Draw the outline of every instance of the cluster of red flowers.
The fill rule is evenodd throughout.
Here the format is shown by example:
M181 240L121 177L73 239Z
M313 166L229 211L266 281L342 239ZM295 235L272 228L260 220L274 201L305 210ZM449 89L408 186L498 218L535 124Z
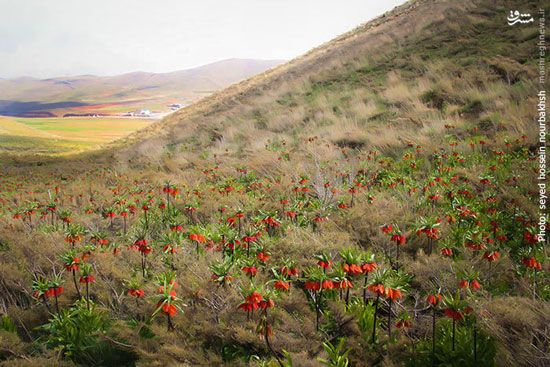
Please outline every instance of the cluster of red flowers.
M243 266L242 270L244 273L253 277L256 276L258 271L256 267L254 266Z
M256 236L244 236L242 239L241 246L244 248L248 248L250 243L253 242L257 240Z
M433 305L434 306L438 304L442 299L441 293L440 295L439 293L435 295L429 295L427 298L427 302Z
M127 294L134 297L139 298L143 296L144 295L144 291L141 289L129 289Z
M206 243L206 239L205 239L204 235L200 234L190 234L189 236L189 240L194 241L196 241L200 243Z
M542 269L542 265L539 261L538 263L534 257L530 257L532 258L523 258L522 260L522 264L527 267L532 268L536 270L540 270Z
M89 276L84 276L80 277L79 282L82 283L91 283L95 281L95 277L92 275L87 275Z
M345 279L344 280L338 281L334 281L332 282L334 290L335 289L342 289L353 288L353 286L351 282L349 280Z
M295 218L297 216L297 212L293 211L287 211L286 210L285 215L290 218Z
M441 254L444 256L453 256L453 250L450 248L444 248L441 250Z
M475 291L476 290L481 288L481 286L478 281L479 280L475 279L471 281L463 280L459 283L459 287L462 288L467 288L471 287L471 289Z
M483 258L487 260L488 262L492 262L499 258L500 256L500 254L498 252L494 251L488 252L490 251L486 251L483 256Z
M173 254L177 253L180 249L177 245L171 244L166 244L164 247L164 251L167 253Z
M92 237L91 240L92 243L96 243L100 245L107 245L109 244L109 240L103 238L97 237Z
M174 188L170 186L163 188L163 192L166 193L172 194L172 196L177 196L179 192L179 190Z
M259 252L261 253L258 253L257 257L261 262L266 263L270 258L272 256L263 252Z
M287 268L283 265L281 265L280 272L289 276L297 275L299 273L299 269L296 267L292 268L294 269L289 269Z
M485 248L486 247L482 244L476 244L475 242L469 241L466 244L467 247L475 251L479 251Z
M462 311L449 308L445 310L444 315L447 316L447 317L455 320L458 321L464 318L464 315Z
M403 296L403 293L398 289L393 289L389 287L387 287L382 284L373 284L375 285L370 285L367 289L372 292L380 296L382 296L392 300L393 301L395 301Z
M403 235L399 233L396 233L391 236L390 241L396 242L397 243L395 244L404 245L406 241L406 237Z
M73 258L73 263L71 264L65 264L65 269L68 271L79 270L80 266L79 265L80 259L76 257Z
M403 327L405 328L409 328L410 326L410 322L407 320L400 320L396 323L395 327L399 329Z
M132 249L136 249L141 253L144 255L145 255L149 254L152 250L152 247L148 245L148 241L144 239L139 239L134 242L134 245L131 246Z
M363 273L363 269L360 265L356 264L343 264L342 267L345 273L353 275L358 275Z
M362 268L363 273L368 273L373 271L377 269L377 265L376 262L371 262L373 263L366 263L362 264L361 268Z
M175 315L177 311L177 307L175 305L167 303L159 302L157 305L157 309L162 306L162 310L161 310L164 315L174 316Z
M428 238L437 239L439 238L439 232L437 228L423 228L425 229L418 230L417 233L419 235L423 233L426 234L426 235Z
M279 290L283 290L288 291L291 283L280 280L280 281L275 282L274 287L275 289Z
M328 269L332 267L333 262L332 260L328 260L328 262L326 262L321 260L319 261L318 261L317 265L323 268Z
M177 311L177 307L170 301L172 301L176 298L176 294L175 290L171 289L169 294L166 300L164 301L159 301L156 307L158 310L161 306L162 307L161 311L164 315L169 316L173 316L175 315ZM161 286L157 289L161 295L164 291L164 288L165 287ZM177 282L173 280L169 282L173 287L177 286Z
M65 237L65 241L69 243L74 243L80 241L82 239L82 235L68 235Z
M317 281L306 281L305 284L306 289L308 290L319 291L321 288L321 282Z
M56 286L58 287L53 287L49 288L46 292L42 293L45 298L49 298L55 295L55 296L59 296L63 291L64 293L64 288L61 286ZM40 291L37 291L33 293L33 297L38 298L40 294Z
M267 226L270 227L279 227L281 223L276 220L271 216L269 216L269 217L261 221Z
M251 294L246 297L245 301L238 306L237 309L242 309L245 311L252 311L259 308L265 310L274 306L274 301L271 299L263 299L263 297L260 293L256 292L252 292Z

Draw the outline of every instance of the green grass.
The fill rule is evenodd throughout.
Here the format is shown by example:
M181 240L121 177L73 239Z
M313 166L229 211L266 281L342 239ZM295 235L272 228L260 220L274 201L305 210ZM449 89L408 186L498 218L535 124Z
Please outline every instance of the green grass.
M42 119L1 117L0 122L0 151L20 153L46 153L56 154L88 149L124 136L138 129L149 125L151 121L136 119L108 118L52 118Z
M0 151L5 151L11 153L30 153L53 154L57 154L70 152L78 150L87 149L97 145L97 143L92 141L87 142L83 141L77 142L73 140L63 139L55 139L35 137L25 136L20 136L0 135Z

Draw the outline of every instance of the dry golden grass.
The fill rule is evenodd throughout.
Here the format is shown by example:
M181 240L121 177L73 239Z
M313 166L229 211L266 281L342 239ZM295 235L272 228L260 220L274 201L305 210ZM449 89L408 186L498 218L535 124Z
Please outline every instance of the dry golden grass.
M412 1L282 66L232 86L97 152L69 157L75 162L43 160L49 164L56 164L60 175L81 166L116 167L128 182L139 180L186 182L186 189L210 179L201 172L219 165L222 177L235 173L234 166L245 166L262 178L283 177L281 183L264 192L268 201L277 203L281 195L288 194L302 174L310 178L313 197L327 194L326 181L339 190L331 202L343 199L352 182L335 173L365 167L369 173L378 172L379 163L348 159L343 150L362 152L376 150L389 157L399 157L410 141L423 147L424 153L417 153L431 167L429 157L435 148L446 147L447 124L454 125L459 135L476 126L484 127L479 135L488 136L487 150L500 143L504 135L528 134L531 143L535 135L531 100L526 98L535 88L526 78L533 69L510 61L496 64L497 69L481 69L489 62L481 57L462 67L444 53L427 61L405 53L409 41L420 54L429 39L443 33L453 40L477 22L493 21L476 10L482 1ZM167 334L165 324L156 321L151 327L158 337L152 340L135 337L136 331L122 322L118 331L124 340L132 340L144 366L177 365L246 366L244 361L222 362L217 342L238 343L256 352L264 344L254 333L255 324L234 311L241 298L237 287L246 283L246 277L237 278L233 287L221 292L210 284L208 265L217 255L213 252L195 260L189 247L182 256L189 261L176 264L182 292L189 305L174 320L179 331ZM426 256L426 242L408 230L406 251L401 259L407 270L415 274L413 295L420 304L436 282L445 291L456 288L456 269L472 266L483 270L485 288L509 286L515 294L493 300L486 289L484 306L492 316L485 321L483 330L499 339L499 365L520 365L528 352L544 363L545 351L529 339L527 330L533 330L545 340L548 307L521 297L529 291L528 285L504 270L514 266L506 253L491 267L467 255L454 263L436 254ZM274 258L294 258L302 268L316 263L311 255L326 250L334 253L351 245L377 252L386 266L392 251L379 228L390 218L396 218L396 224L415 223L417 199L400 186L392 192L380 191L371 205L367 199L368 190L360 194L345 215L335 215L318 231L293 226L272 249ZM290 350L297 366L318 366L322 336L316 333L312 321L315 316L303 293L293 288L294 296L278 300L275 350ZM119 303L111 288L122 289L122 282L139 260L136 254L126 252L120 264L99 255L93 259L100 280L91 293L105 302L102 306L123 314L152 313L154 304ZM29 260L22 264L36 270L49 267L63 240L59 234L37 238L27 234L15 256ZM247 210L273 209L261 201L247 202L241 197L221 197L207 193L198 214L208 225L215 222L217 206L246 206ZM392 366L400 363L388 353L384 360L369 350L353 324L341 328L355 349L351 362ZM115 180L81 187L80 183L69 184L65 191L76 195L84 190L83 203L94 194L112 198L109 187ZM43 310L30 312L5 311L32 327L45 317ZM6 262L0 273L14 285L18 278L28 280L15 262ZM420 316L412 330L418 337L429 335L430 321ZM477 178L487 167L474 166L455 172L477 183ZM98 218L88 220L76 215L75 220L94 228L101 226ZM33 243L43 241L42 257L32 256ZM265 150L269 138L274 143L288 142L279 149ZM331 304L335 322L342 322L342 310ZM474 151L465 141L456 149L466 155ZM518 198L532 215L535 210L527 198ZM404 339L389 348L403 354ZM161 259L150 260L151 268L162 269ZM10 168L13 175L23 174L26 166ZM29 284L8 289L14 296ZM276 160L283 152L291 154L292 160ZM6 239L13 243L18 240L6 230ZM509 309L497 303L503 299L513 305ZM68 286L67 299L74 299L74 291ZM269 279L263 270L258 277L260 282ZM51 172L51 167L36 168L36 172ZM426 174L424 169L414 175L420 179ZM462 39L450 43L448 48L466 40ZM499 195L506 196L505 188L499 188ZM516 75L520 81L510 85ZM26 233L19 226L16 233ZM185 200L177 204L183 209Z

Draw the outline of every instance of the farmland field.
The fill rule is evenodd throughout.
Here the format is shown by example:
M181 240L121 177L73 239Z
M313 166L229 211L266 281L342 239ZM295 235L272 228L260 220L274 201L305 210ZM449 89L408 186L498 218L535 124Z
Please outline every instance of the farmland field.
M31 153L52 153L56 154L65 153L91 148L125 136L136 130L144 127L150 124L153 120L117 118L25 118L0 116L0 152Z

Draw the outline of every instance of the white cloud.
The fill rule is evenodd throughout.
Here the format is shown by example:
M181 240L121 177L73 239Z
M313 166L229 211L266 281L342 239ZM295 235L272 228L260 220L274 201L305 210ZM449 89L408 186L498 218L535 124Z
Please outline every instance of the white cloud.
M176 0L147 1L143 0L57 0L53 1L35 0L2 0L0 4L0 77L12 77L24 75L43 77L83 74L111 75L138 70L160 72L185 69L228 58L290 59L400 4L404 0L390 0L382 2L377 0L239 0L227 1L205 0L198 1Z

